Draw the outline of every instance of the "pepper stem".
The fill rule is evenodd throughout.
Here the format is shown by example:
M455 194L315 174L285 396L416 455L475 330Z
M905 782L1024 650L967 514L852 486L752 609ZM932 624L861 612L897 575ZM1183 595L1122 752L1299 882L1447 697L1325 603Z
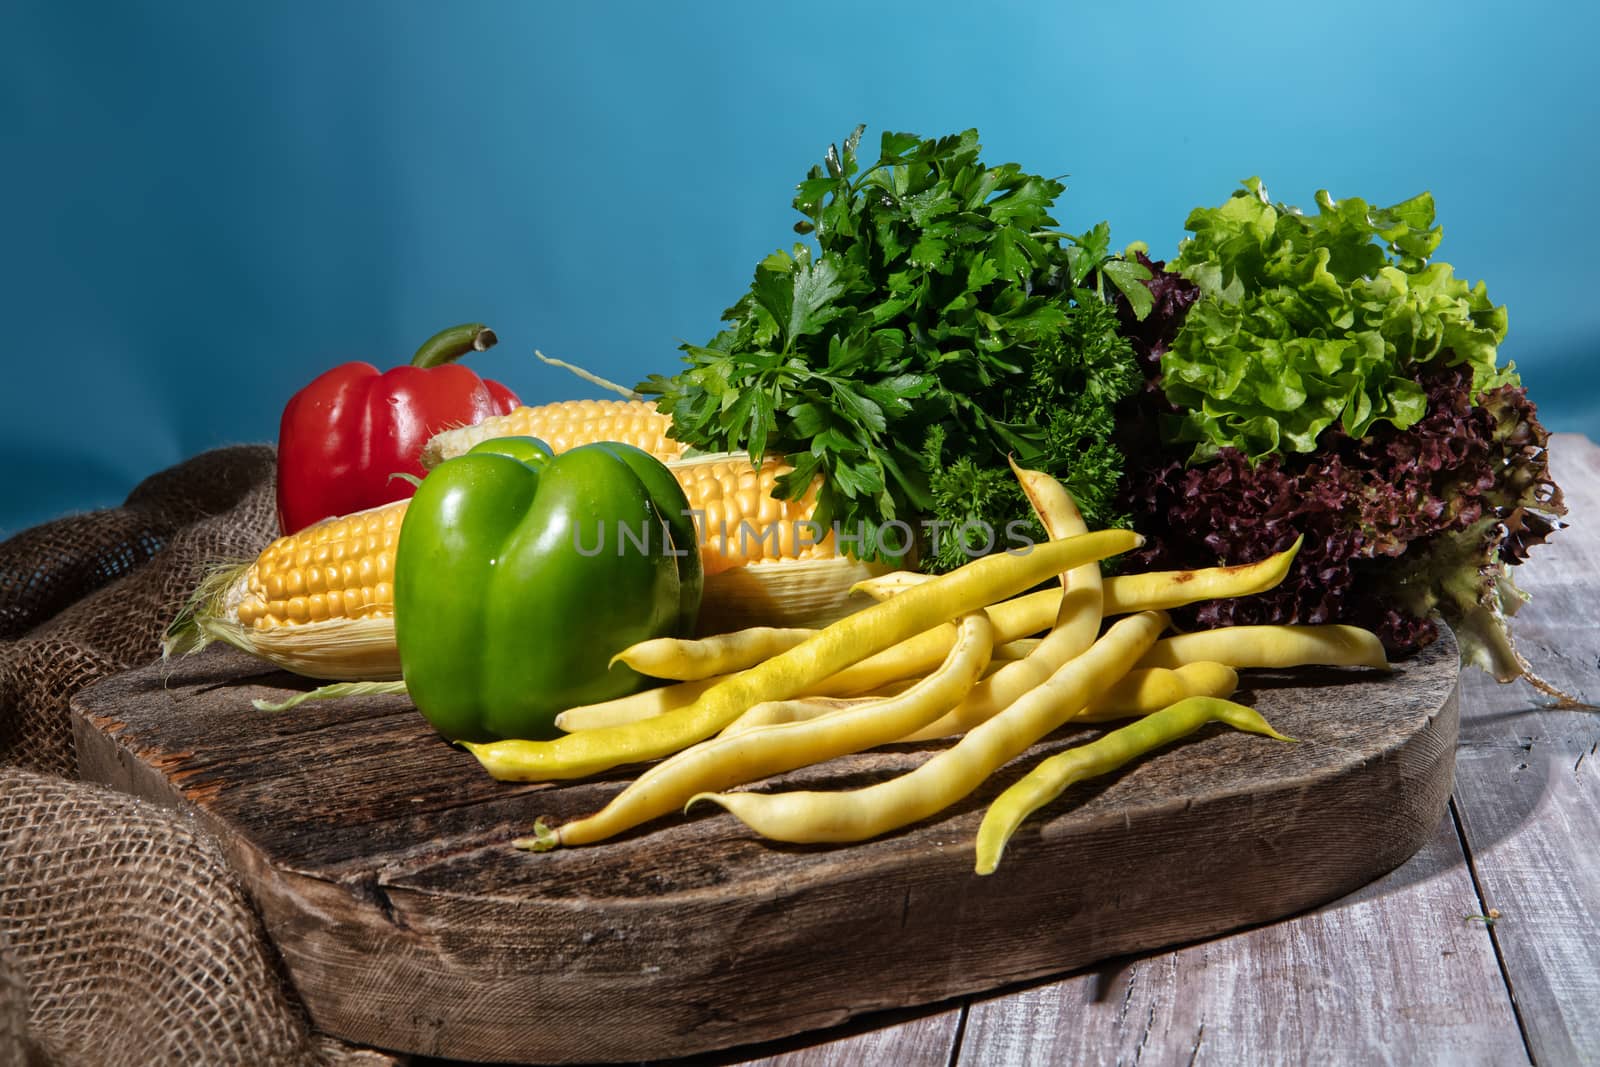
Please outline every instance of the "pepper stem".
M453 361L469 352L486 350L496 344L498 339L494 331L479 322L447 328L434 335L423 343L411 360L412 367L429 368Z

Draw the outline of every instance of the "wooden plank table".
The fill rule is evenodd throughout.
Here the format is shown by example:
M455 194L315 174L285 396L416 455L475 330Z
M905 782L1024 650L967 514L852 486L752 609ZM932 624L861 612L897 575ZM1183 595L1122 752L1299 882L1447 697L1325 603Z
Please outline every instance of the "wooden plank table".
M1403 856L1427 839L1415 856L1383 877L1316 909L1226 936L1109 961L1069 943L1051 948L1046 968L992 964L1003 982L1092 959L1104 963L994 991L993 983L955 982L935 995L977 988L988 990L920 1008L857 1016L841 1027L695 1057L696 1064L1248 1063L1600 1063L1600 855L1594 847L1600 802L1600 713L1552 709L1527 685L1500 686L1472 670L1462 680L1455 784L1444 816L1428 836L1444 797L1444 775ZM1565 436L1552 446L1556 476L1568 494L1571 526L1517 575L1536 599L1516 620L1520 644L1538 669L1562 689L1600 702L1600 448L1582 438ZM142 700L127 721L97 715L93 694L151 682L136 672L84 696L78 749L101 779L158 799L173 789L230 827L240 799L208 776L209 746L172 748L169 722ZM1342 829L1357 826L1371 856L1381 848L1379 829L1395 824L1392 804L1366 825L1358 802L1334 820ZM1263 867L1250 884L1279 879L1272 900L1290 899L1305 877L1287 862ZM156 678L169 703L217 688ZM1032 939L995 928L1010 960L1039 948ZM1360 883L1349 879L1330 891L1251 917L1255 922ZM872 951L865 940L840 946L837 966L844 975L852 952ZM1151 897L1142 914L1176 907L1176 891ZM780 1034L815 1024L796 1002L791 1025ZM1174 935L1183 939L1238 926L1237 921ZM1208 903L1198 896L1178 910L1187 918ZM870 997L850 1004L914 1003L910 999ZM250 743L282 745L293 739L261 737ZM256 730L293 729L252 719ZM241 833L234 851L251 854ZM1351 766L1378 766L1365 756Z
M1522 683L1503 687L1471 669L1463 674L1456 780L1448 813L1429 845L1391 874L1317 911L1214 940L1132 958L994 995L966 998L919 1011L859 1019L842 1029L722 1055L716 1064L816 1065L1213 1063L1600 1064L1600 713L1547 709L1548 700ZM1557 434L1550 446L1556 479L1567 495L1569 524L1517 571L1517 583L1534 598L1514 621L1519 645L1545 678L1582 699L1600 702L1600 447L1582 436Z

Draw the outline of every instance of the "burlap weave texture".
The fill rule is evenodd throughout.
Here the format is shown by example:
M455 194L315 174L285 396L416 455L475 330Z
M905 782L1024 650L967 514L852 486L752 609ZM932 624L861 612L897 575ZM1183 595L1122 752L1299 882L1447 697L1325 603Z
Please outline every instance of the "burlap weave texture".
M83 686L159 658L161 634L210 565L255 556L275 533L273 451L268 446L241 446L208 452L148 479L120 507L55 520L0 542L0 1065L393 1064L393 1057L349 1047L312 1033L249 900L228 867L222 849L197 822L186 816L77 779L68 702Z

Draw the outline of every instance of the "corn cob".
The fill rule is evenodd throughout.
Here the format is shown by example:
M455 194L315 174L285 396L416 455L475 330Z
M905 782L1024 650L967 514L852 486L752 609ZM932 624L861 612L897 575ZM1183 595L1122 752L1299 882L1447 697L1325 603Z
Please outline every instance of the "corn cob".
M589 442L616 441L633 444L665 462L681 457L686 447L670 437L671 419L648 402L633 400L582 400L516 408L507 414L488 417L478 423L438 433L424 448L421 464L428 469L491 438L510 436L532 436L544 441L557 453Z
M408 501L401 500L349 516L326 520L273 542L237 577L228 606L241 626L259 630L393 614L393 555ZM826 559L837 555L831 532L817 544L807 544L805 534L794 535L814 506L814 492L798 502L779 500L771 495L776 478L789 469L774 458L758 470L742 457L719 456L667 464L684 488L701 532L700 552L708 578L736 567L767 562Z
M736 567L760 563L833 558L838 555L832 535L805 526L815 507L818 486L814 484L801 500L782 500L775 496L776 480L793 468L771 456L757 469L746 456L710 455L666 463L683 488L699 530L702 561L708 578Z
M407 501L397 501L357 514L324 521L274 541L253 561L215 573L167 636L166 655L190 652L213 640L223 640L293 672L328 680L399 679L400 666L393 635L393 558ZM746 457L722 455L667 462L683 487L701 534L700 550L707 577L702 612L702 631L745 625L752 617L816 626L843 614L850 586L880 570L840 556L833 536L804 525L814 508L817 486L796 502L774 497L775 480L791 468L772 456L758 470ZM622 427L623 403L584 401L530 410L522 426L557 426L563 414L547 410L559 407L600 413L586 425L572 418L551 443L555 452L599 440L622 440L660 454L664 432L649 420L666 419L639 403L631 428ZM435 439L435 464L472 448L473 437L455 429ZM521 432L503 421L501 435Z
M401 501L315 524L271 543L253 562L218 569L204 581L164 639L164 656L191 652L214 640L222 640L291 671L314 678L355 681L401 677L393 630L393 558L406 502Z
M708 579L736 567L759 563L831 559L839 557L833 536L804 525L815 509L818 482L799 500L781 500L773 494L777 479L792 468L771 456L758 468L740 455L705 455L683 459L684 446L670 438L670 418L643 401L586 400L517 409L511 413L436 435L425 448L423 463L429 469L493 437L517 435L537 436L557 452L595 441L619 441L635 445L664 461L683 487L699 531L702 560Z

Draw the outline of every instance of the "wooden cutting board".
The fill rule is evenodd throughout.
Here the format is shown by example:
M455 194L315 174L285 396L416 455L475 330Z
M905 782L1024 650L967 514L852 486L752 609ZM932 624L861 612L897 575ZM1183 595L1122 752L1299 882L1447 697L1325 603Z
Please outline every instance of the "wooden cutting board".
M1039 756L1095 735L1087 727L1041 744L946 816L878 840L846 847L790 846L761 841L720 810L666 818L607 844L535 855L509 847L541 815L560 821L598 808L627 781L627 773L554 786L501 784L486 777L471 756L439 739L403 697L362 698L269 715L252 710L251 698L278 698L309 684L223 647L104 680L72 701L81 774L151 800L194 810L224 841L316 1026L331 1035L398 1051L472 1060L564 1062L672 1057L823 1028L864 1012L933 1002L1286 916L1337 898L1400 865L1435 831L1449 797L1458 724L1456 644L1449 633L1391 675L1334 669L1251 676L1244 696L1296 744L1211 727L1108 778L1078 785L1021 828L993 876L973 874L973 837L986 804ZM784 785L858 786L918 765L932 746L900 746L785 776Z

